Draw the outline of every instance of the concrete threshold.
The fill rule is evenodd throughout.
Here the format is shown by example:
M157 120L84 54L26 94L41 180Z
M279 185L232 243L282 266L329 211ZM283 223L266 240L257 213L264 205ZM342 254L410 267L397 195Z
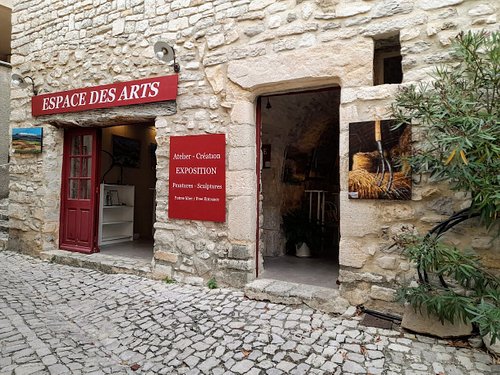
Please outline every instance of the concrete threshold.
M48 250L40 253L40 258L54 263L97 270L104 273L115 274L119 273L124 274L130 274L148 278L154 278L152 270L151 262L139 259L130 258L115 256L105 255L101 253L85 254L61 250Z
M344 314L350 306L348 301L344 298L340 296L339 290L330 288L296 283L270 279L256 279L245 286L244 290L245 296L251 299L291 305L304 305L327 313Z

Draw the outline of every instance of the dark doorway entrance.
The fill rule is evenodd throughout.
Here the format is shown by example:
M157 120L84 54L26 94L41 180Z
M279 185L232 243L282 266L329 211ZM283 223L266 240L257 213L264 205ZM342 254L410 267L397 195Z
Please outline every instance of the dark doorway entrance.
M339 179L339 121L340 87L312 91L264 96L260 98L260 112L261 128L260 137L262 149L261 174L261 212L263 219L259 224L260 230L260 253L263 257L264 272L259 271L259 277L272 278L307 284L331 287L335 287L338 276L339 224L340 220L339 201L340 184Z
M108 255L152 261L153 253L153 243L156 203L156 131L154 123L139 123L141 124L113 126L102 129L100 178L99 233L98 240L101 254Z

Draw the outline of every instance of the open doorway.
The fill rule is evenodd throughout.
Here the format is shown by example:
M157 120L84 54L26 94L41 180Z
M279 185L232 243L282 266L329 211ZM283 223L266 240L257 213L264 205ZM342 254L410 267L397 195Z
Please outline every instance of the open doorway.
M261 97L261 141L262 147L261 192L262 196L261 213L263 219L260 225L260 253L263 257L264 270L258 277L275 279L334 288L337 288L340 231L339 192L339 119L340 87L312 91L272 95Z
M153 256L153 243L155 216L156 155L155 124L138 124L132 125L115 126L103 128L101 138L100 193L98 228L98 244L102 254L113 255L150 261Z

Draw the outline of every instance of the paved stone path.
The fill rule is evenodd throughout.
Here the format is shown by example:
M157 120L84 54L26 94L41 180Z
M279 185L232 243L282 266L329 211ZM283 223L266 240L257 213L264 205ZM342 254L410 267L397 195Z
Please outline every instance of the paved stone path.
M447 346L445 341L391 331L362 327L356 318L342 320L310 309L300 309L277 304L247 300L241 292L221 289L215 290L170 284L129 275L107 275L96 271L53 264L9 252L0 252L0 374L268 374L430 374L471 375L500 373L489 356L482 351Z

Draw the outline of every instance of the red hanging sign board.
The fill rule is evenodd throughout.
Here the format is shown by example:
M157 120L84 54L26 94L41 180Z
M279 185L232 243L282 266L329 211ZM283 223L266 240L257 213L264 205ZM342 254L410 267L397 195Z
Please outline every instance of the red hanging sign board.
M32 116L38 116L61 113L76 112L97 109L140 104L171 100L175 100L177 96L178 75L166 76L123 82L59 92L39 95L32 97Z
M215 134L213 135L178 136L170 136L169 197L168 218L185 219L220 222L226 222L226 191L225 168L225 134Z

